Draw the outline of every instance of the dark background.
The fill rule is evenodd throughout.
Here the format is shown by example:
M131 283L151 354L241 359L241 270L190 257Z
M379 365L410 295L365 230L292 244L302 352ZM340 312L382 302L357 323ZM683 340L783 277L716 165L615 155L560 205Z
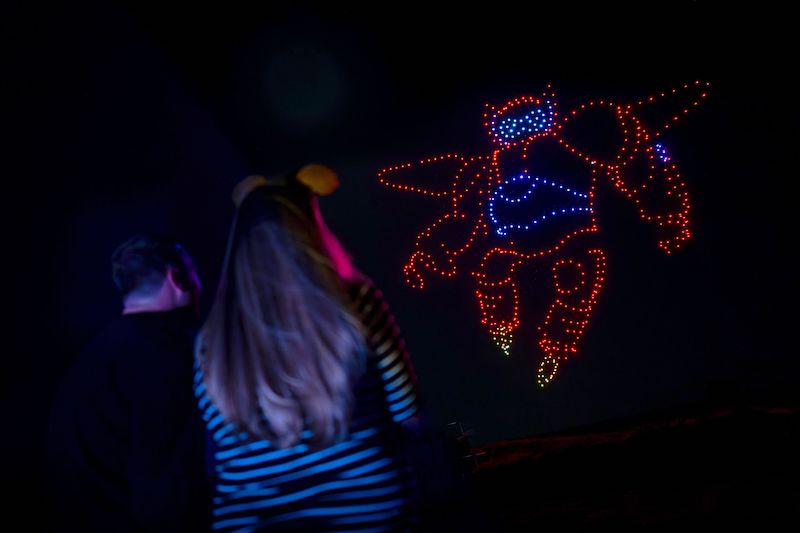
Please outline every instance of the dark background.
M296 10L227 4L204 8L197 3L163 5L138 3L7 7L0 26L5 39L3 68L4 263L15 271L7 277L9 343L3 357L2 389L10 419L5 423L11 478L34 489L45 418L55 384L79 348L121 308L109 275L109 256L114 247L135 232L154 230L176 233L196 257L206 286L204 308L213 294L232 210L230 187L249 172L275 173L309 161L326 162L340 173L344 186L321 204L331 227L385 292L408 343L430 413L438 426L457 421L474 430L473 444L557 430L719 396L792 396L800 368L792 344L797 313L795 167L786 163L796 152L797 110L785 13L755 12L755 6L721 9L704 2L584 11L579 5L553 10L495 6L437 12L404 4ZM377 184L376 171L385 165L449 151L478 152L486 149L482 120L483 104L536 93L552 82L563 110L594 96L630 100L698 79L712 82L709 99L665 138L692 193L694 239L669 258L657 249L655 235L611 186L601 182L598 197L603 242L609 257L607 284L577 358L563 367L553 386L540 390L534 382L538 355L518 349L505 360L481 327L469 280L441 281L420 293L404 285L401 269L419 228L437 211L420 198L385 190ZM533 310L539 296L531 288L522 304Z

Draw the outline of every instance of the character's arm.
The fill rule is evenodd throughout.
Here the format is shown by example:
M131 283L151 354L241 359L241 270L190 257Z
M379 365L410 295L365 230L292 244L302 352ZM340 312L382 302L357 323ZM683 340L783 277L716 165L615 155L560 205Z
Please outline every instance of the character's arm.
M379 174L379 182L393 189L412 192L439 199L447 204L442 214L417 234L413 251L403 268L407 284L415 288L423 288L430 273L443 277L456 276L458 258L478 240L488 235L488 227L485 221L483 203L489 177L488 162L482 157L467 158L453 154L424 159L415 164L409 163L383 169ZM420 186L410 184L412 179L426 185Z
M616 188L632 201L639 213L640 218L656 226L658 233L658 246L668 254L680 248L691 236L690 221L692 207L688 190L679 173L678 168L664 152L660 144L652 144L634 156L627 166L609 171L609 177Z

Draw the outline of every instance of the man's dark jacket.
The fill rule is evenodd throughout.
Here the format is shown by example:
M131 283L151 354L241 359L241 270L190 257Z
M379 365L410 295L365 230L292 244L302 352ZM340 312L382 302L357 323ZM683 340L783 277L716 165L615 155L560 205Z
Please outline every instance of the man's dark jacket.
M204 457L204 431L192 390L193 364L193 345L197 321L190 307L172 311L129 314L117 318L81 355L65 377L55 397L48 435L48 470L55 515L50 519L65 531L201 531L207 529L210 504Z

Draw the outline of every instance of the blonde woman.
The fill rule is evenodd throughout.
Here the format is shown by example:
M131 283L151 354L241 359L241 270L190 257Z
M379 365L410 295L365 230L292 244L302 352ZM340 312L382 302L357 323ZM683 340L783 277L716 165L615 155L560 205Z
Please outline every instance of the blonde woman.
M394 531L410 529L416 521L416 495L414 475L406 463L401 446L403 426L415 424L418 407L415 378L407 352L381 294L351 263L348 255L323 222L316 196L328 194L338 186L337 177L326 167L311 164L285 178L269 180L259 176L247 177L233 191L237 210L214 303L198 337L195 391L207 426L214 476L213 526L214 530Z

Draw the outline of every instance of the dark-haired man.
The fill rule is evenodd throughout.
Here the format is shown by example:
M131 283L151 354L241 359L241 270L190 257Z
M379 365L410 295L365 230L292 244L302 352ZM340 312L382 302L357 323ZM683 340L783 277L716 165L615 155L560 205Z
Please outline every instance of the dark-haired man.
M57 515L52 518L58 527L71 531L195 531L205 529L207 509L202 426L192 392L193 343L198 320L197 307L201 286L192 257L174 240L159 236L138 235L119 246L112 255L112 276L123 297L123 312L86 348L65 377L54 401L48 441L49 470Z

